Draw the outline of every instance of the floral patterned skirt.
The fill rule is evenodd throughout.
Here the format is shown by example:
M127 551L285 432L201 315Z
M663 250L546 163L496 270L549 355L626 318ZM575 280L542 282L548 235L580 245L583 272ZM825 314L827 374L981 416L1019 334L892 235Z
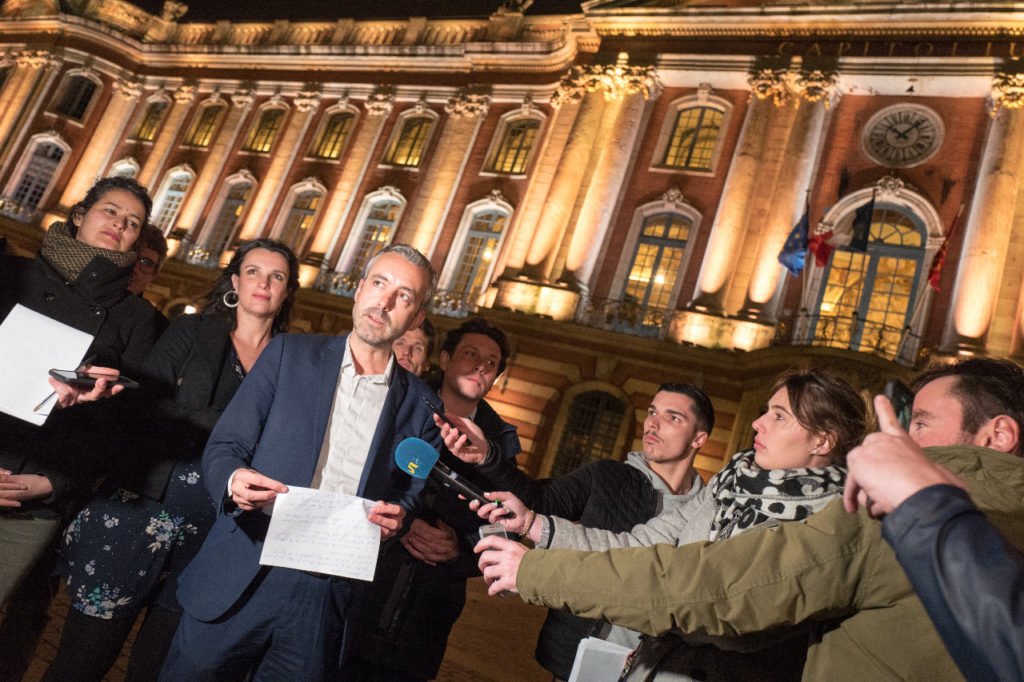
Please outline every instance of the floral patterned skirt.
M72 606L86 615L107 619L133 616L153 600L175 611L180 611L175 596L177 577L197 552L215 519L215 509L205 488L200 482L200 462L199 458L176 465L162 501L153 500L112 485L104 485L68 526L62 539L60 570L67 573Z

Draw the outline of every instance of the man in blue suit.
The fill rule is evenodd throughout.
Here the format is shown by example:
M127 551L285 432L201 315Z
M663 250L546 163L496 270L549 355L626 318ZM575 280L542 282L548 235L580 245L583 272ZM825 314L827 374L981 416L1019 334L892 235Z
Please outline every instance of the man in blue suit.
M336 676L346 609L353 585L349 579L259 564L274 499L291 485L333 490L379 500L367 518L380 527L383 540L394 535L419 494L423 483L398 469L393 452L404 438L420 437L438 447L443 443L430 411L420 397L433 395L423 382L396 364L390 345L409 328L419 325L437 282L429 262L411 246L394 244L372 258L354 294L352 334L340 338L314 335L279 335L267 346L213 430L203 458L204 479L214 499L221 501L217 520L200 551L180 579L178 598L185 611L162 671L161 680L243 680L251 669L255 679L321 680Z

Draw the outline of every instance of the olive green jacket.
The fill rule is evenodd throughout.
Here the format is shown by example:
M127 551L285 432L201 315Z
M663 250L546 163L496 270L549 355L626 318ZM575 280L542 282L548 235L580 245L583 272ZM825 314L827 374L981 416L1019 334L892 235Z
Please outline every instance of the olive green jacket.
M809 621L821 622L821 640L811 645L804 673L804 680L962 680L889 546L881 539L881 524L862 512L847 515L839 499L803 522L790 522L715 543L702 542L679 547L660 545L596 553L567 550L533 550L526 553L518 570L517 587L525 602L553 607L566 607L583 616L602 619L649 634L660 635L672 630L718 636L731 636ZM929 457L950 469L967 483L972 499L1017 549L1024 549L1024 462L1019 458L979 447L957 446L925 449Z

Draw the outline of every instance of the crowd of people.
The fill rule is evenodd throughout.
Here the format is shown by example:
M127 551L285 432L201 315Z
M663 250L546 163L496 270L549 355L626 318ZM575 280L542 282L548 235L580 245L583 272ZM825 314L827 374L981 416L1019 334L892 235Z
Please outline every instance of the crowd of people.
M128 178L104 178L48 232L35 259L0 254L0 322L19 304L93 336L81 369L98 377L92 387L55 381L48 420L40 427L0 413L0 605L0 679L20 679L46 616L52 575L61 575L72 605L45 680L103 680L143 612L126 673L127 680L301 680L418 681L437 677L452 627L465 605L467 578L482 574L492 595L514 593L549 610L537 644L537 659L557 680L569 679L581 641L596 636L631 650L619 677L624 680L1024 679L1024 467L1024 372L1011 361L978 357L932 368L919 377L906 431L883 396L873 402L879 431L866 433L871 411L843 379L815 368L786 372L771 386L766 410L752 425L755 440L705 483L692 464L715 426L713 403L698 386L668 382L657 389L643 423L642 449L549 479L535 480L518 468L519 436L484 399L508 364L511 344L503 331L482 317L465 320L440 339L424 313L437 285L431 262L409 245L389 245L369 260L353 298L351 333L339 337L286 333L298 283L298 260L287 246L266 238L240 244L207 293L199 312L168 321L141 296L168 254L161 232L148 223L151 203L146 190ZM382 538L373 582L260 563L275 503L293 485L374 499L366 515ZM394 452L408 437L425 440L454 474L486 491L488 503L463 499L439 477L417 478L399 469ZM138 389L125 389L108 378L119 373L139 379ZM479 536L483 523L499 524L509 537Z

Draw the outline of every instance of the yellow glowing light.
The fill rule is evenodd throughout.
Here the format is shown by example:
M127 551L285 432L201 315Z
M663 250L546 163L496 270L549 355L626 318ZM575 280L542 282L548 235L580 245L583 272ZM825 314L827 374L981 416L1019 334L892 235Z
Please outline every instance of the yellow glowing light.
M494 255L492 249L488 248L483 253L482 257L485 262L490 262Z

